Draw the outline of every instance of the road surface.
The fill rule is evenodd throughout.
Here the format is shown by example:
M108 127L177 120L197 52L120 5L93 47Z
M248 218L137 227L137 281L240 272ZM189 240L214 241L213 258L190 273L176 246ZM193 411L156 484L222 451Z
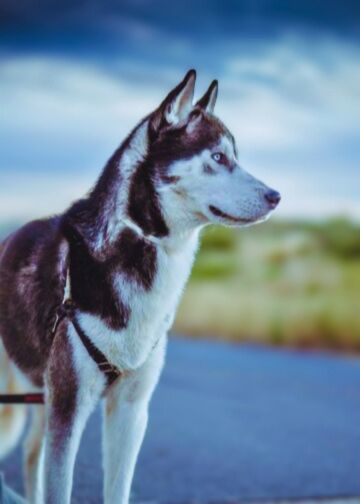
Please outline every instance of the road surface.
M310 353L172 338L169 345L167 363L159 386L152 401L149 428L139 460L133 487L133 501L138 502L240 502L264 500L268 501L325 497L355 497L354 502L360 502L356 496L360 496L360 359L331 356L319 353ZM73 503L100 504L102 481L100 435L100 410L90 420L82 442L76 468ZM0 470L5 472L7 483L21 492L20 471L21 454L19 450L0 466Z

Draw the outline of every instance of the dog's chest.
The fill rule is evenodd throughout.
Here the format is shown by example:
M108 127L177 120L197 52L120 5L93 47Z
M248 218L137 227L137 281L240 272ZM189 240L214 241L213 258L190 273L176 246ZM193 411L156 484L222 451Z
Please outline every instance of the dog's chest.
M145 288L143 283L139 282L136 274L130 275L120 270L114 275L112 285L117 298L116 302L127 306L129 315L125 327L118 329L111 329L103 318L83 312L80 319L83 328L88 335L109 360L120 369L134 369L139 363L144 362L159 339L165 334L172 324L178 302L190 272L198 242L196 234L190 239L186 240L181 246L169 250L164 247L158 246L156 252L156 266L152 282L149 288Z

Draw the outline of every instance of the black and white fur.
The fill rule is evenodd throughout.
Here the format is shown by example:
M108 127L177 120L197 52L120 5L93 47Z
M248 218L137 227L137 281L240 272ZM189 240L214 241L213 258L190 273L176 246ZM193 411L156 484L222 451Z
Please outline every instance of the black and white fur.
M281 199L278 194L247 173L239 166L234 138L213 112L217 95L217 81L213 82L204 96L193 106L195 71L189 71L181 83L173 89L157 109L140 122L110 159L89 196L76 202L62 215L29 223L5 240L0 251L0 332L8 357L7 381L0 382L2 388L15 390L25 386L44 391L47 406L34 408L31 427L25 443L26 498L33 504L70 504L75 458L85 424L100 399L104 397L103 434L104 502L108 504L124 504L128 502L134 469L147 424L148 405L163 366L168 332L197 250L200 229L210 223L238 226L247 225L264 220ZM70 287L81 328L107 359L121 371L121 377L108 389L104 375L90 357L74 328L65 318L53 336L51 332L57 310L63 299L65 286ZM12 422L0 422L0 439L7 439L3 452L10 450L20 435L24 422L24 410L7 407L0 411L0 420L10 416Z

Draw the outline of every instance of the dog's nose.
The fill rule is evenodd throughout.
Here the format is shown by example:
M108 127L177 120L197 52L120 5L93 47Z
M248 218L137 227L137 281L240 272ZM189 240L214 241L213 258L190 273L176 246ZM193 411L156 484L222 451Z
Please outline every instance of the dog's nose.
M281 199L281 197L280 193L276 191L271 189L265 193L265 198L269 204L270 204L271 208L275 208L277 206Z

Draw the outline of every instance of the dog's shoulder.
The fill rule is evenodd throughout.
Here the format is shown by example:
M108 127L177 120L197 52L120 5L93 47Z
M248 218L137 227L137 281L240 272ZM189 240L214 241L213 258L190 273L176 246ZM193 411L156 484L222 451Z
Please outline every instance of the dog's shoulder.
M49 328L53 322L55 311L62 300L66 276L68 250L66 241L61 233L59 217L52 217L27 223L7 238L4 244L0 259L0 331L8 353L24 372L28 372L35 376L41 376L43 371L51 343L49 335Z

